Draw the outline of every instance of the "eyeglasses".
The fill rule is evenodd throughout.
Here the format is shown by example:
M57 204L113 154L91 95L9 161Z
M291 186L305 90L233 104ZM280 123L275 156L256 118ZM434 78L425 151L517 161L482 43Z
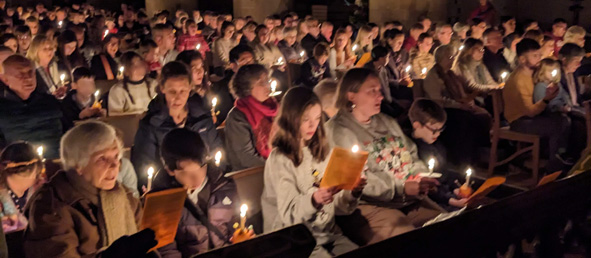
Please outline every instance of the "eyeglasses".
M446 126L442 126L442 127L438 129L434 129L425 124L423 126L429 130L434 134L443 132L446 128Z

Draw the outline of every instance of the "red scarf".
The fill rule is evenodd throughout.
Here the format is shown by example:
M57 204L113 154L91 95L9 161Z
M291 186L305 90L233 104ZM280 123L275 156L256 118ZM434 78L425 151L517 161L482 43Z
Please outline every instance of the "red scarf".
M269 155L271 151L270 140L273 133L273 119L276 115L278 111L278 106L277 101L273 98L268 98L266 101L262 102L257 101L254 97L248 95L248 97L237 99L235 103L235 107L246 115L246 117L254 132L256 140L255 146L260 155L266 159Z

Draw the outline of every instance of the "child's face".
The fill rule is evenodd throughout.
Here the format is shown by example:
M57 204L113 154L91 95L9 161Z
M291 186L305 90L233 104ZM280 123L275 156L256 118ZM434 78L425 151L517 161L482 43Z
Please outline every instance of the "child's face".
M91 96L96 90L95 81L93 78L83 77L76 82L72 83L72 88L77 90L77 94L79 94L87 98Z
M196 24L192 23L187 26L187 30L189 35L193 36L197 34L198 28Z
M108 29L111 30L115 27L115 23L112 21L107 21L105 22Z
M152 48L145 54L144 59L147 61L145 62L151 63L157 60L158 56L158 48Z
M319 63L321 66L325 64L329 57L328 55L323 55L319 57L317 57L318 64Z
M204 180L207 172L207 166L202 166L198 163L190 160L186 160L178 162L178 168L173 171L168 171L169 175L174 176L177 181L184 186L187 190L194 190L200 187Z
M129 78L133 81L138 81L142 80L145 76L147 71L146 64L139 58L134 58L131 63L131 67L125 67L125 72Z
M424 125L418 122L414 122L413 124L414 134L415 138L423 140L424 142L428 144L432 144L437 140L440 135L442 130L443 130L444 124L439 122L437 122L433 123L429 122Z
M28 171L23 173L15 174L11 175L7 177L7 181L9 185L12 185L12 187L18 186L18 188L23 189L27 189L31 187L36 183L37 179L38 171L34 170L36 171Z

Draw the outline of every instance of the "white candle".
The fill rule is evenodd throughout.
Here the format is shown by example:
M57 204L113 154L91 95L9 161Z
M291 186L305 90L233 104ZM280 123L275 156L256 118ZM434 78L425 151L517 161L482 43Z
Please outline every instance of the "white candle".
M196 50L200 50L201 46L201 44L197 44L196 46Z
M429 175L431 175L433 172L435 164L435 159L431 158L428 162L429 173L430 171Z
M554 69L551 73L551 74L553 78L554 80L558 74L558 69Z
M303 58L305 54L305 51L301 51L300 53L300 57Z
M245 204L243 204L240 209L240 214L241 220L240 229L244 230L245 228L246 219L246 215L248 208L249 207Z
M470 185L470 179L472 172L471 168L468 168L466 172L466 183L469 187Z
M425 67L426 68L422 68L421 73L423 75L425 75L427 72L427 68Z
M148 179L147 188L146 192L149 192L151 190L153 177L154 172L154 168L153 167L149 167L147 171Z
M221 151L219 151L217 152L216 153L214 157L216 167L217 166L219 166L221 162L222 155Z
M357 153L359 150L359 146L358 145L354 145L351 150L353 153Z
M65 76L66 76L63 72L60 76L61 85L64 86L65 86Z
M352 51L356 51L357 50L359 46L356 44L352 47Z
M37 153L41 160L45 159L43 157L44 148L43 146L39 146L36 151L37 151Z

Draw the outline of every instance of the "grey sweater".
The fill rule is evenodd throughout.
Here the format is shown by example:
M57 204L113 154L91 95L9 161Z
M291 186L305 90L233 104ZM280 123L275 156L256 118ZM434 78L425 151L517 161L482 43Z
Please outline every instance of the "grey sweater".
M384 203L389 202L400 203L404 190L404 183L408 176L428 171L423 162L419 159L416 145L406 137L396 120L383 114L378 114L372 117L369 125L362 125L348 111L342 110L327 122L326 126L331 142L335 145L349 149L354 145L358 145L361 149L369 152L367 178L367 185L363 191L362 200L369 203Z
M316 161L308 148L303 148L303 161L297 168L292 161L276 149L272 151L266 163L264 173L264 190L261 198L264 221L264 231L268 232L292 225L302 223L307 226L315 237L318 245L322 245L334 241L336 237L342 234L340 229L335 223L335 215L349 215L355 210L358 204L358 199L353 197L350 191L342 191L335 195L332 203L324 206L319 210L312 205L312 195L318 188L314 186L316 179L320 180L324 174L329 158L321 162ZM315 169L320 173L316 178L312 175Z

